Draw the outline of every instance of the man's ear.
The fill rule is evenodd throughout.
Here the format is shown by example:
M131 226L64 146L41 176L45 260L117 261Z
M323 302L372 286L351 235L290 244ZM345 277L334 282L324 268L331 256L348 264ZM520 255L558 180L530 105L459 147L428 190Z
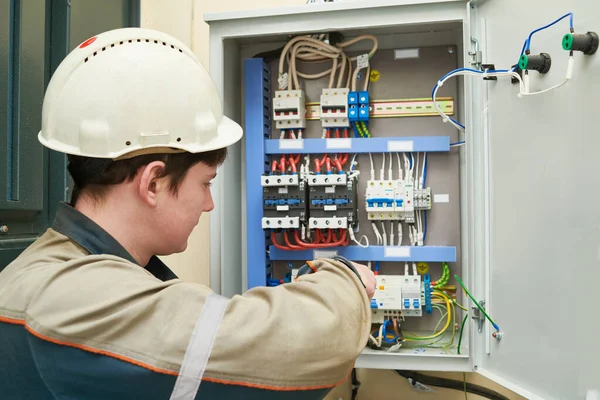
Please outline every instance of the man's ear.
M141 200L148 204L149 206L154 207L157 205L158 197L159 193L168 189L168 180L161 176L166 167L165 163L161 161L154 161L141 168L139 173L140 175L138 190Z

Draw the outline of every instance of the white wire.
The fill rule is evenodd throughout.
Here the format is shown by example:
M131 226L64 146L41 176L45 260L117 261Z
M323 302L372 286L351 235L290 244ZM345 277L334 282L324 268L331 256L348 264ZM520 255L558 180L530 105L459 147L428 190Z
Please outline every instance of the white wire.
M389 162L388 173L388 180L391 181L393 180L393 154L391 153L389 153L390 158Z
M414 263L412 263L413 275L417 276L415 275L418 275L416 263L413 262Z
M394 246L394 236L393 221L390 221L390 237L389 242L390 246Z
M409 159L406 153L403 153L404 162L405 170L405 179L408 179L410 172L410 167L409 169L410 162L409 164Z
M370 163L371 167L370 172L370 180L375 180L375 174L374 163L373 158L371 153L369 153Z
M414 166L413 164L414 172L414 180L416 187L417 188L418 188L419 180L418 171L419 173L419 158L420 154L418 151L416 154L416 161L414 161Z
M396 153L398 168L398 180L402 180L402 169L401 164L400 153Z
M382 153L382 163L380 171L380 180L385 180L385 173L384 175L385 170L386 154L387 153Z
M354 243L363 248L365 248L369 247L369 243L368 238L366 235L362 235L361 240L359 241L356 240L354 232L352 228L348 228L348 231L351 239ZM362 243L363 239L364 239L366 243L364 246Z
M401 222L398 222L397 227L398 225L398 246L400 246L402 245L403 233L402 226Z
M427 153L425 151L423 154L423 162L421 175L420 184L420 189L424 189L425 170L426 161L427 157Z
M387 239L386 235L385 224L383 220L381 223L382 230L381 233L381 235L383 239L383 246L387 246Z
M372 227L375 233L377 240L377 244L379 247L383 241L380 233L375 222L372 222Z

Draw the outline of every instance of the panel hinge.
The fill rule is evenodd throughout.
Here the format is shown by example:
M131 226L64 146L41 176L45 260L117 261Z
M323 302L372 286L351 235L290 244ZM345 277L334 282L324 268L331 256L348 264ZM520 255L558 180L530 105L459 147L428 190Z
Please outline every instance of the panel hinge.
M485 321L485 317L483 313L480 311L478 307L472 307L473 313L472 319L476 320L478 324L478 332L481 333L483 329L483 325ZM483 300L478 303L480 304L481 308L485 309L485 300Z
M482 53L479 48L479 43L477 39L473 37L470 38L472 45L473 43L473 50L468 52L469 56L471 56L471 59L470 64L476 69L480 69L480 67L482 63Z

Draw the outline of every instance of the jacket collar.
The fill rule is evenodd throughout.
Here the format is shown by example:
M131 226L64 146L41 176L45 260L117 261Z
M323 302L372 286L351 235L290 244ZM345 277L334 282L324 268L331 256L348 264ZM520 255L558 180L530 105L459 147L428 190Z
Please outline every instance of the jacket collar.
M133 263L138 263L120 243L101 227L89 218L68 204L61 201L58 207L52 229L66 236L84 248L91 254L98 255L105 254L112 255L123 258ZM153 275L158 279L165 281L178 278L158 257L153 256L145 267L147 271Z

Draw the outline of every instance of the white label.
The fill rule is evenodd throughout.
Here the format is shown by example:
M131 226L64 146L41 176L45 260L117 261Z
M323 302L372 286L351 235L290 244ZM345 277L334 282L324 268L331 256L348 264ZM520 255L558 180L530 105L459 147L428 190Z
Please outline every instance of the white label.
M279 205L276 207L277 211L289 211L289 205Z
M315 250L313 253L313 259L324 258L331 258L335 256L337 256L337 251L333 250Z
M332 139L326 139L326 148L329 149L350 149L352 146L352 140L349 138L336 138Z
M325 187L325 192L328 193L335 193L335 187L331 186L332 187Z
M324 211L335 211L337 210L337 206L335 205L324 205Z
M278 193L281 194L287 194L288 192L288 188L286 187L280 187L282 188L278 188Z
M419 58L419 48L415 48L413 49L398 49L394 50L394 58L395 60L404 59L408 59Z
M357 69L360 70L360 69L367 68L369 64L369 55L367 54L363 54L358 56L357 57Z
M406 258L410 257L411 250L410 247L402 246L403 247L398 246L400 247L386 247L384 250L384 257L387 258Z
M449 194L435 194L433 198L433 202L436 203L449 203Z
M388 141L388 151L391 152L412 152L414 148L414 142L411 140L390 140L392 141Z
M288 73L286 72L282 74L280 74L278 79L279 89L282 90L283 90L287 89L288 85Z
M280 140L279 141L279 149L303 149L303 139L282 139Z

